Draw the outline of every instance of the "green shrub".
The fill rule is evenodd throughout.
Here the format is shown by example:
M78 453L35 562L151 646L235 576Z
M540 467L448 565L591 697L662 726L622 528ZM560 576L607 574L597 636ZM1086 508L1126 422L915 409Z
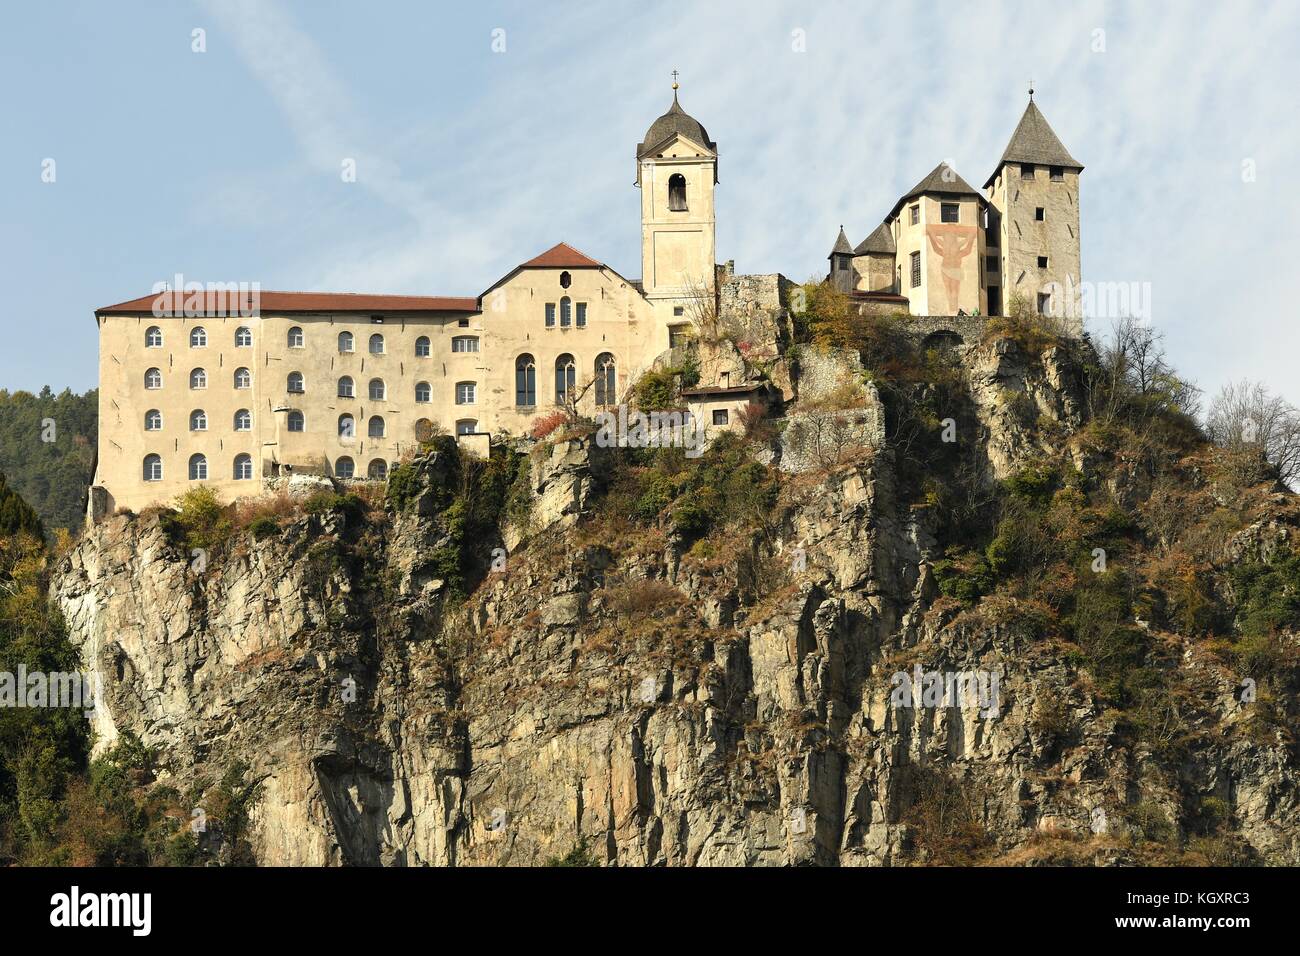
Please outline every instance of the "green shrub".
M232 509L222 504L215 491L208 486L200 485L185 492L177 498L177 510L162 512L159 520L164 531L173 543L191 549L213 550L224 544L234 532Z
M545 866L550 867L600 867L600 861L589 851L585 835L563 856L552 857L546 861Z
M261 541L270 537L278 536L280 532L280 526L274 518L268 515L263 515L251 522L248 529L255 541Z

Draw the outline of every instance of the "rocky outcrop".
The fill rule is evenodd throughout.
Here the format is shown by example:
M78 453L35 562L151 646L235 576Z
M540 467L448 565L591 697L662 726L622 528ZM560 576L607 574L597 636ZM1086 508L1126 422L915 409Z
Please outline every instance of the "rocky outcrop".
M1125 834L1156 824L1181 829L1190 808L1215 799L1230 810L1243 851L1260 860L1299 864L1300 784L1289 745L1232 732L1245 715L1233 678L1191 652L1182 664L1202 688L1201 702L1180 715L1199 742L1182 760L1158 756L1100 701L1077 659L1044 634L1034 606L1003 598L967 610L938 594L934 537L924 511L905 505L889 448L790 487L761 532L722 538L692 550L661 529L593 534L579 522L603 484L588 440L574 439L539 452L530 464L530 535L513 538L503 565L485 560L501 540L468 541L485 568L462 604L450 600L437 556L458 539L448 502L457 480L441 451L414 463L399 500L384 514L343 509L294 518L261 542L245 534L201 568L169 540L157 517L113 517L92 530L64 560L51 593L88 665L102 675L105 694L94 719L100 749L128 729L159 750L166 775L180 784L243 760L265 784L252 821L258 859L269 864L446 865L539 863L579 846L610 865L890 865L939 859L933 829L1010 862L1134 863ZM989 434L989 461L1003 475L1046 442L1002 398L1015 391L1064 430L1081 413L1067 357L1044 356L1041 375L1013 347L967 346L975 401ZM1267 522L1232 545L1239 550L1273 547L1282 534Z

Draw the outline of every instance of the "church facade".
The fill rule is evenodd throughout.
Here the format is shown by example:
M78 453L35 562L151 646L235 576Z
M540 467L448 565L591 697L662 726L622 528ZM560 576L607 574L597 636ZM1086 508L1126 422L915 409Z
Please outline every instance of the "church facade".
M537 417L567 406L589 413L624 402L631 386L663 353L686 340L718 294L714 199L719 153L704 127L680 108L675 85L672 107L652 123L636 150L636 184L641 191L642 275L634 280L563 242L520 264L475 297L413 296L265 291L233 287L172 288L96 310L100 350L99 448L90 509L94 515L164 503L197 484L209 485L225 500L261 493L263 478L296 474L378 479L437 429L481 447L492 433L524 434ZM943 164L898 202L885 221L854 249L842 232L831 257L830 281L855 297L924 315L997 314L1003 290L1042 285L1046 279L1078 275L1078 165L1065 151L1032 102L982 196Z

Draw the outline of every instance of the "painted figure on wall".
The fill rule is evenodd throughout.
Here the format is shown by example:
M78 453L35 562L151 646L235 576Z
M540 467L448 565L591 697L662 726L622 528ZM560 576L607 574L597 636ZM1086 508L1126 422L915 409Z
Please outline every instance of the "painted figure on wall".
M955 314L959 307L959 298L962 279L962 262L974 249L978 235L977 226L952 223L927 225L926 232L932 249L941 258L941 273L951 313Z

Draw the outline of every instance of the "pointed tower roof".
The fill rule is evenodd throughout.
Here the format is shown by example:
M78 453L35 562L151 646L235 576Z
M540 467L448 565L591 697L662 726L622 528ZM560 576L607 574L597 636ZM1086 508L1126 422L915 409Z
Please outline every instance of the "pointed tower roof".
M983 196L968 183L953 169L946 162L941 162L925 177L897 201L887 219L892 219L906 202L913 198L926 194L963 195L972 195L984 202Z
M896 254L896 244L892 232L886 223L882 223L861 243L853 250L855 255L863 255L871 253L883 253L891 255Z
M852 255L853 251L850 245L842 225L841 225L837 239L828 258L838 255Z
M1027 163L1036 165L1059 166L1080 170L1084 168L1066 149L1034 102L1031 98L997 166L985 184L986 187L993 182L1002 166L1007 163Z

